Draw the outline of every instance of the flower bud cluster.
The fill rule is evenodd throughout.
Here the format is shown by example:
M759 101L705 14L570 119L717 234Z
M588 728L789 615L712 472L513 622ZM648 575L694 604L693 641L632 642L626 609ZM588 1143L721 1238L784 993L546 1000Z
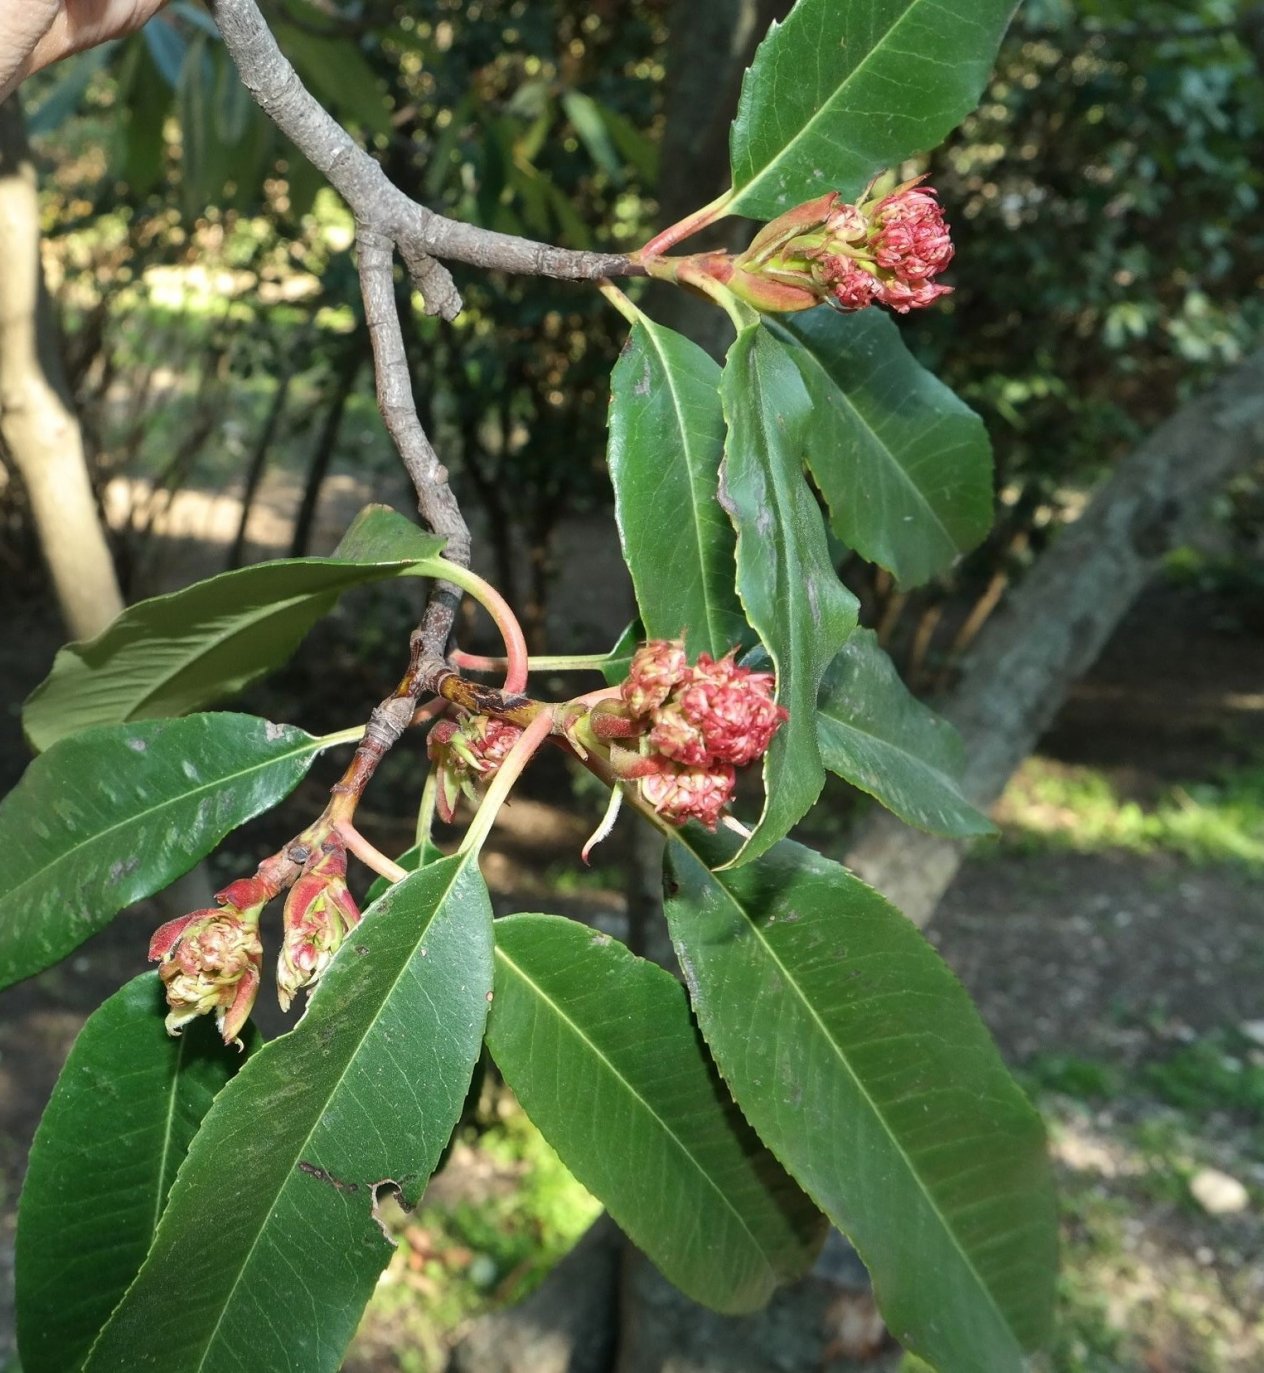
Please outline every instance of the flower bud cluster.
M872 184L855 204L846 203L838 193L831 193L791 210L765 226L746 253L732 260L732 274L725 283L734 293L760 310L775 312L805 309L824 301L846 312L880 303L899 313L927 306L953 289L933 280L952 260L954 248L934 189L920 186L920 176L881 197L871 195Z
M443 719L435 724L427 737L427 753L435 769L437 779L436 812L445 823L453 822L458 801L462 795L476 805L478 798L478 788L492 779L523 732L520 727L499 719L483 715L469 715L458 721Z
M331 831L313 849L302 867L284 851L264 861L254 877L238 879L216 894L217 907L199 910L165 923L152 935L148 958L157 962L169 1005L165 1026L172 1035L199 1015L213 1013L225 1043L236 1043L256 1000L260 982L263 950L259 927L263 908L287 886L293 884L285 903L283 940L277 967L277 990L282 1009L288 1010L297 991L314 987L349 932L360 920L360 912L346 885L347 857L344 843Z
M678 825L694 818L713 830L734 791L737 767L748 765L763 755L788 712L774 701L774 677L736 664L734 651L717 660L705 653L690 667L680 641L652 640L634 655L619 695L634 732L639 733L638 751L612 747L611 761L619 775L637 779L642 798L665 820Z

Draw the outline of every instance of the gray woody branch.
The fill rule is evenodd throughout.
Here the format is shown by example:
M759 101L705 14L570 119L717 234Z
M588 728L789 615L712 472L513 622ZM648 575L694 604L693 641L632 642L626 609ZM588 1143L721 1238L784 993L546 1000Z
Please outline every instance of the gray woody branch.
M446 538L444 557L466 568L470 560L470 535L441 464L418 418L393 285L394 249L398 249L428 313L452 319L461 311L461 296L440 257L509 272L582 280L639 273L624 255L572 251L463 224L430 211L392 184L379 165L308 92L279 47L254 0L209 0L211 12L242 80L260 107L346 200L356 219L360 279L373 351L379 404L385 424L417 491L419 510L432 531ZM461 594L454 585L439 582L433 590L413 646L415 699L444 668L443 657Z

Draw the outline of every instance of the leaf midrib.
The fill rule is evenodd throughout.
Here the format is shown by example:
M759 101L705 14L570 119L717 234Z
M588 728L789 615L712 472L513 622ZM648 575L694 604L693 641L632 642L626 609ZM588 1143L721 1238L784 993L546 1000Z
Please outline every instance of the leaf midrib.
M556 1014L611 1072L615 1079L625 1087L629 1096L642 1106L693 1167L719 1199L724 1210L730 1213L747 1235L760 1259L770 1271L775 1271L763 1246L742 1215L733 1205L725 1193L688 1146L663 1118L655 1108L635 1087L601 1049L530 974L497 944L495 948L495 956L503 961L527 983Z
M752 173L751 179L735 189L738 198L758 187L764 179L770 176L777 165L808 133L820 118L830 111L847 90L851 82L864 72L869 62L923 0L908 0L906 7L874 42L870 49L827 98L800 127L798 131L763 166ZM781 54L777 53L777 62L781 61Z
M229 1308L271 1219L293 1179L294 1168L287 1166L282 1180L246 1252L230 1287L225 1295L215 1324L207 1337L194 1373L202 1373ZM365 1041L380 1019L381 1009L392 999L412 960L411 952L403 961L387 992L378 1003L379 1009L368 1021L363 1033L356 1039L353 1051L348 1054L336 1081L322 1099L327 1103L342 1086ZM412 947L414 951L444 908L458 879L466 871L468 859L455 865L452 877L435 903L428 920L416 930L416 939ZM300 1160L325 1113L323 1106L293 1155L296 1161ZM325 985L321 982L312 997L318 996ZM419 870L433 872L435 864Z
M935 1196L930 1191L878 1105L804 991L797 978L772 948L761 928L727 885L711 873L701 855L687 845L683 831L673 835L709 875L724 894L729 904L746 923L770 959L784 976L783 985L791 987L874 1117L881 1125L886 1138L957 1253L965 1269L975 1283L1021 1358L1022 1349L1008 1319L945 1216Z
M205 794L219 792L253 773L263 772L309 753L321 752L323 739L304 734L306 742L286 752L252 764L244 769L215 779L141 811L134 812L113 824L98 830L68 850L56 855L19 882L17 886L0 892L0 911L34 882L39 882L53 867L72 861L83 851L90 848L100 841L160 813L168 808L184 804Z

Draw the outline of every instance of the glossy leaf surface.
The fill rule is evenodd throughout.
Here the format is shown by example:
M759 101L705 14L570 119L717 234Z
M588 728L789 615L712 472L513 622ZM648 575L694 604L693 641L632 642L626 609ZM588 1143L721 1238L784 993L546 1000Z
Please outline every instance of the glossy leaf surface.
M720 497L737 530L738 589L746 615L772 659L777 678L777 699L789 710L789 718L774 739L763 764L766 795L763 815L740 857L745 862L781 839L815 802L825 781L815 722L818 688L828 665L856 625L856 598L840 583L831 561L820 507L802 471L807 428L814 421L811 402L788 348L760 325L742 331L729 353L721 387L728 431Z
M849 314L822 308L768 323L768 327L788 344L813 403L813 422L807 433L806 460L830 509L832 526L840 538L860 555L893 572L903 586L915 585L946 569L985 535L992 520L992 468L990 446L982 420L907 351L895 322L875 308Z
M718 657L750 635L734 587L734 532L717 501L718 473L724 450L724 417L719 396L720 368L700 347L673 331L644 318L636 322L612 375L609 458L620 538L648 638L675 639L683 633L691 660L704 650Z
M785 22L770 29L745 77L730 140L732 180L737 192L732 211L763 220L832 189L852 200L875 173L936 145L978 103L1016 0L973 0L970 5L952 6L937 0L798 0Z
M964 760L962 742L953 727L910 694L871 630L858 629L832 662L823 680L819 705L818 728L822 757L828 769L869 794L908 823L934 833L962 837L992 832L992 824L962 795L959 779Z
M225 573L176 592L130 606L97 638L60 649L50 675L27 700L22 719L29 742L42 751L70 734L92 726L183 714L221 700L287 660L312 625L332 608L341 591L401 575L429 575L443 542L385 507L369 507L357 519L332 557L272 561Z
M684 991L671 975L605 935L562 917L532 914L496 921L496 996L488 1028L488 1047L511 1089L566 1165L672 1282L695 1300L724 1312L748 1311L762 1306L778 1283L799 1275L810 1265L823 1235L821 1216L754 1136L723 1090L691 1016Z
M297 785L324 744L301 730L242 715L222 713L93 729L63 741L33 761L19 783L0 803L0 974L1 988L52 965L91 936L125 906L162 889L212 850L228 832L276 803Z
M378 901L342 947L295 1030L261 1049L217 1099L196 1138L170 1196L149 1256L94 1348L86 1367L94 1373L122 1373L153 1366L167 1373L323 1372L336 1369L391 1250L373 1215L378 1187L395 1185L408 1207L416 1203L458 1118L481 1045L492 981L491 912L485 888L475 866L453 857L409 875Z
M842 867L787 841L746 867L712 872L731 855L732 841L692 827L668 843L668 921L701 1026L728 1085L754 1128L803 1187L851 1239L869 1268L886 1322L899 1341L944 1373L1022 1373L1025 1352L1042 1344L1050 1328L1056 1255L1055 1208L1041 1122L1007 1071L963 988L909 920Z
M107 1000L87 1021L71 1049L32 1145L20 1206L16 1250L16 1289L19 1350L26 1373L70 1373L79 1368L96 1336L143 1262L176 1171L213 1099L243 1063L242 1054L221 1042L210 1017L193 1023L177 1038L164 1029L165 999L156 972L138 976ZM249 1028L243 1037L249 1052L258 1042Z

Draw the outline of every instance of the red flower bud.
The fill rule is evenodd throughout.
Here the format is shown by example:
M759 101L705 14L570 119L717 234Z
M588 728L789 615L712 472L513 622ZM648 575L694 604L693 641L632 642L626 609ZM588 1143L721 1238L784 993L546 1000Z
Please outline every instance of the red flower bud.
M643 799L665 820L672 824L681 825L692 819L697 819L708 828L714 830L735 787L735 774L732 765L718 762L706 768L691 768L665 763L661 771L642 778L639 784Z
M676 686L685 679L689 671L682 640L651 640L636 651L630 663L628 679L622 684L621 692L624 701L634 716L647 715L663 704Z
M347 858L345 846L332 834L310 860L293 886L285 904L283 941L277 967L277 993L282 1009L287 1010L299 990L312 988L324 973L349 932L360 920L361 914L346 885Z

